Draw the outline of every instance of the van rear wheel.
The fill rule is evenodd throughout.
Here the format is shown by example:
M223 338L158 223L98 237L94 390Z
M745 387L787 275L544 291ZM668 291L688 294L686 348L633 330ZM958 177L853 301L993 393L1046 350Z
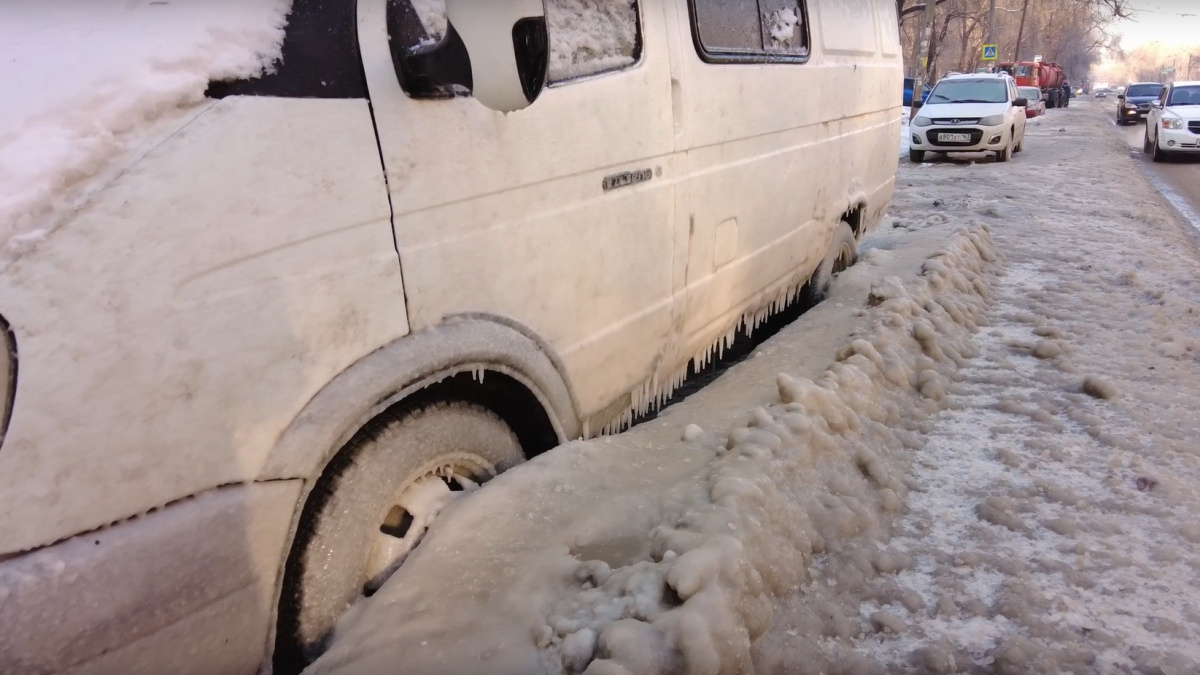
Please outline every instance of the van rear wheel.
M804 297L806 304L815 305L827 296L834 276L852 266L857 261L858 245L852 228L846 221L841 221L836 227L830 246L823 260L805 286Z
M436 402L395 414L385 414L370 423L333 459L308 499L287 565L280 610L275 661L277 673L297 672L322 653L338 619L353 602L377 589L417 545L440 510L462 492L468 492L495 475L525 460L517 436L495 413L475 404Z

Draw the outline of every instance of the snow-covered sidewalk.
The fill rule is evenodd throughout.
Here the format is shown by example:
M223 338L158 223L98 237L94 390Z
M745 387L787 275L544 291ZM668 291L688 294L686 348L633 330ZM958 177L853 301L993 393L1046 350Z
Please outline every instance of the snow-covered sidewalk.
M656 420L617 437L568 444L506 474L445 512L426 541L385 587L351 611L314 673L456 673L642 673L1196 672L1200 650L1200 527L1191 514L1200 510L1199 418L1192 413L1200 379L1200 255L1097 115L1074 106L1030 127L1025 151L1008 164L939 161L917 167L902 161L894 215L866 244L860 263L837 279L834 295L714 383Z

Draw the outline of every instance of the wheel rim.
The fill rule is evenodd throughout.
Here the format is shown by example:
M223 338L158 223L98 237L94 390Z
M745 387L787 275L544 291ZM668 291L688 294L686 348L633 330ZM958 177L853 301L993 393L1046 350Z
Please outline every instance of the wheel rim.
M479 458L471 458L475 461L460 460L442 463L435 468L406 483L388 505L381 518L366 558L364 594L370 595L380 587L400 566L421 541L434 521L443 509L457 498L478 489L482 479L492 474L494 470Z

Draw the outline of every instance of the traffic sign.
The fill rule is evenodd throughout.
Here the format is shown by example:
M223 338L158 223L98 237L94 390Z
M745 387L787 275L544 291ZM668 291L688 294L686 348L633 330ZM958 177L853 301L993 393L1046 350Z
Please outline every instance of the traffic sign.
M994 44L986 44L982 46L982 55L981 60L986 61L994 61L998 60L998 45Z
M1034 62L1039 63L1040 63L1044 60L1042 55L1035 55L1034 60Z

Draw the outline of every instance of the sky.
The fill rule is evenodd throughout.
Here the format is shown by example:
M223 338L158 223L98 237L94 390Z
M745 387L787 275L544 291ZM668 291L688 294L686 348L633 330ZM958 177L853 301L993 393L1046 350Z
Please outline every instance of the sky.
M1111 29L1122 37L1122 47L1129 49L1155 40L1171 45L1200 44L1200 0L1130 0L1129 4L1136 12L1132 19L1117 21Z

